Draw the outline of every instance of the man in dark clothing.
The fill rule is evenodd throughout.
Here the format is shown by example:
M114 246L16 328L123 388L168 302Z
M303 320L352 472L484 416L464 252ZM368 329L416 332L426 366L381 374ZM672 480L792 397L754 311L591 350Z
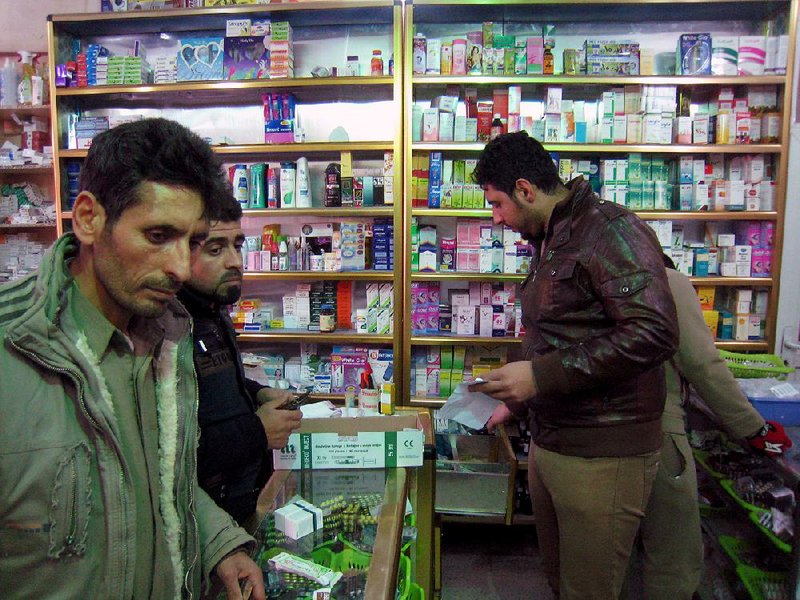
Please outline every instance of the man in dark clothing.
M276 407L292 396L288 391L268 388L246 378L235 338L234 329L225 307L237 301L241 295L243 234L240 223L242 213L240 205L231 196L219 221L211 223L210 234L193 258L191 277L178 296L193 317L194 360L200 396L198 415L201 432L198 453L198 479L200 485L216 503L240 523L251 529L256 524L248 521L255 511L258 494L272 471L269 449L279 449L287 443L289 434L301 424L300 410L281 410Z
M501 135L487 145L473 174L492 207L494 223L506 225L530 238L540 249L537 266L522 285L521 296L526 336L522 347L526 360L513 362L482 376L487 382L470 386L504 402L489 422L490 427L514 415L530 418L534 441L529 460L529 482L543 561L550 585L562 600L617 599L633 544L658 466L665 387L663 363L676 351L678 334L675 308L661 260L661 249L652 231L636 215L618 205L602 201L581 178L563 185L550 156L539 143L523 132Z

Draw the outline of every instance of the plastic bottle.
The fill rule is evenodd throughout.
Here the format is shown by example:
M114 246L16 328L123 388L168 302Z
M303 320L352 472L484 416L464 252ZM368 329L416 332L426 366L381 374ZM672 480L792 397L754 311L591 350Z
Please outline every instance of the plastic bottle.
M372 51L372 57L370 65L371 69L371 76L383 76L383 62L381 50L377 49Z
M295 204L297 208L312 208L312 200L309 182L309 170L307 158L303 157L299 157L297 161L296 170Z
M279 246L278 256L279 258L279 263L278 270L283 271L287 271L289 267L288 246L285 237L282 237Z
M332 304L323 304L320 309L319 318L320 328L320 332L333 332L336 328L336 320L335 311Z
M340 165L337 163L330 163L325 170L325 181L326 193L324 203L325 207L336 207L341 206L341 176Z
M394 56L392 52L388 65L388 72L389 76L394 75Z
M17 104L17 92L18 80L16 64L10 57L6 57L3 67L0 70L0 106L13 106Z
M494 118L491 125L490 134L490 140L495 138L503 133L503 126L501 118L499 113L495 113Z
M17 89L17 103L21 105L32 105L32 78L35 73L33 62L33 53L26 51L18 51L22 64L22 74Z
M543 68L542 73L545 75L550 75L554 74L554 58L551 47L549 45L544 47L543 58Z
M235 199L239 202L243 209L247 209L249 206L249 184L248 169L246 164L237 164L234 168L232 181Z

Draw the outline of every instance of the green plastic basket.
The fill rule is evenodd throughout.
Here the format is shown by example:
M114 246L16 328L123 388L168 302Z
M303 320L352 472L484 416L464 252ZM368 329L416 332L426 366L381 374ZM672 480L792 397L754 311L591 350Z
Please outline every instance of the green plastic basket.
M789 374L793 372L794 368L786 365L781 357L771 354L743 354L720 350L720 355L723 359L735 377L744 378L765 378L769 377L784 378Z
M425 600L425 596L424 591L420 586L414 583L411 583L408 590L405 594L398 596L398 600Z
M411 561L406 555L400 555L398 571L397 596L402 599L406 597L412 584L411 579Z
M768 511L761 509L750 512L749 518L762 533L780 550L788 554L792 552L792 545L778 538L773 531L765 527L760 523L759 518L761 514Z
M729 556L736 566L744 565L749 566L748 562L742 558L755 552L755 546L751 543L741 539L732 536L720 535L718 541L725 553Z
M371 559L371 555L352 548L346 548L341 551L334 554L333 563L332 568L338 571L344 572L351 569L362 571L368 569Z
M765 508L754 505L741 498L734 489L734 482L729 479L722 479L719 483L728 494L732 497L734 501L747 511L759 513L767 512Z
M767 598L788 598L792 597L789 591L789 583L787 573L766 572L751 566L739 565L736 569L737 574L745 586L752 600L764 600Z

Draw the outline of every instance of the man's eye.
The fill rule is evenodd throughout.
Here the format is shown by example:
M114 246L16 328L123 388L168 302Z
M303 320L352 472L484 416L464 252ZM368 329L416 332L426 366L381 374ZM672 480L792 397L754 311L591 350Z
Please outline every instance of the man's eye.
M167 239L166 235L161 231L148 231L147 234L147 239L152 243L156 244L160 244L164 243Z
M241 251L244 246L244 244L242 243L238 243L234 245L236 252L241 252Z
M213 257L219 256L221 253L221 248L219 247L213 247L206 250L207 254Z

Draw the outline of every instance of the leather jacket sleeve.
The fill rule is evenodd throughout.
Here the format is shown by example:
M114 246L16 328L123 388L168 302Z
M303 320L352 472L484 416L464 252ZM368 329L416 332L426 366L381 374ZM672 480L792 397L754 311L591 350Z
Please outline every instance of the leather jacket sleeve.
M673 355L677 348L679 337L676 311L663 264L660 247L646 224L633 215L622 215L605 222L597 233L597 241L589 248L587 258L575 267L586 270L594 296L602 307L608 322L576 343L534 357L532 361L535 380L540 394L567 395L616 383L621 379L630 379L659 365Z

